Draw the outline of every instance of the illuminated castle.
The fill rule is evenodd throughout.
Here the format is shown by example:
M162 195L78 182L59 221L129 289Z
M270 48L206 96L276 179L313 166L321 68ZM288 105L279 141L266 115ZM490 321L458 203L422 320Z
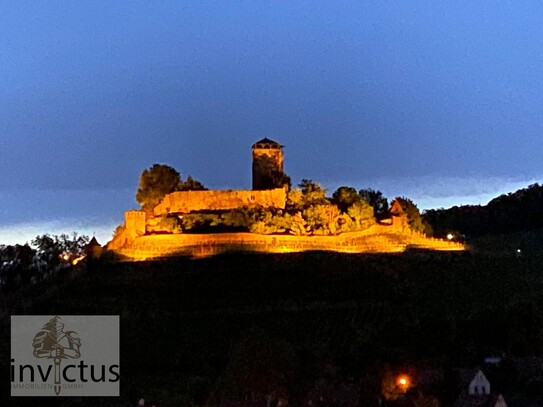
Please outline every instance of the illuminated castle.
M362 230L324 236L314 236L305 229L301 211L294 215L302 225L303 233L296 233L291 228L290 233L270 234L255 232L200 233L185 233L176 226L180 220L191 217L214 216L218 213L227 213L242 207L249 208L253 207L285 209L290 180L283 170L284 161L283 146L275 141L265 138L252 144L252 190L202 190L173 192L164 196L161 202L150 211L134 210L125 212L125 223L117 231L112 241L108 243L107 248L129 259L149 259L172 255L204 256L231 251L257 251L271 253L280 253L311 250L326 250L350 253L371 252L402 252L408 247L421 247L436 250L465 250L463 245L447 241L437 241L411 231L399 203L392 202L390 222L380 222Z
M129 211L125 213L125 238L129 240L146 234L150 229L152 218L158 218L163 216L188 214L194 212L225 211L243 207L285 208L287 198L288 178L283 171L283 164L284 160L282 147L278 142L265 138L252 144L252 190L214 190L180 191L167 194L153 210L151 219L145 211Z

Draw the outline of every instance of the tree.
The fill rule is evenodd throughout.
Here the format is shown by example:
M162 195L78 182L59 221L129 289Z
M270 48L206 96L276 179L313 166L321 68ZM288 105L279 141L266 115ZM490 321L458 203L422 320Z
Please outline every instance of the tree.
M295 188L288 191L287 200L286 204L287 210L294 212L300 211L303 210L303 201L304 197L301 190L299 188Z
M361 200L355 203L348 208L347 213L352 219L354 223L354 229L357 230L365 229L375 223L374 212L374 208L365 201Z
M262 207L238 207L238 208L228 211L222 214L220 222L227 227L232 228L239 229L250 230L251 226L260 220L262 216Z
M186 181L182 182L181 191L193 191L206 190L208 189L204 187L202 183L194 179L189 175L186 180Z
M136 199L143 209L149 211L159 204L163 197L168 194L181 189L183 185L180 175L173 167L162 164L155 164L150 168L144 170L141 175L139 183L139 187L136 195Z
M311 206L318 205L328 204L328 201L325 197L326 191L322 186L315 182L303 178L299 186L300 190L301 188L303 205L306 209Z
M384 197L381 191L377 191L369 188L367 189L361 189L359 192L359 196L370 205L373 207L375 216L378 219L388 215L389 208L387 198Z
M268 234L283 233L291 229L292 223L292 219L291 215L287 213L277 212L273 212L269 209L265 209L261 219L252 224L249 229L251 233L264 234Z
M353 205L355 202L359 202L362 198L358 194L355 188L345 186L341 186L335 191L332 196L332 203L338 206L341 211L345 213L349 207Z
M318 235L333 235L337 234L340 227L339 223L340 217L339 209L335 205L327 204L323 204L321 205L315 205L310 207L304 211L304 217L314 233Z
M90 240L88 236L84 235L78 235L77 232L73 232L70 239L70 236L66 234L61 234L58 238L62 250L72 258L76 258L84 254L86 248Z
M290 230L290 234L298 236L305 236L309 234L310 232L310 228L307 224L307 223L303 217L301 212L297 212L292 218L292 221Z
M400 205L407 218L408 226L414 231L422 233L425 231L425 226L421 216L418 208L413 201L407 198L403 197L394 198Z
M90 240L88 236L84 235L79 235L74 231L71 237L67 234L55 235L52 236L47 234L38 236L31 241L32 246L37 247L37 254L39 258L47 263L50 268L59 265L61 255L67 255L70 260L74 260L84 254L86 248Z
M49 267L54 267L58 265L60 261L60 257L62 250L60 243L57 236L53 237L47 234L39 236L35 236L37 237L31 241L32 246L37 247L37 253L40 259L46 262Z

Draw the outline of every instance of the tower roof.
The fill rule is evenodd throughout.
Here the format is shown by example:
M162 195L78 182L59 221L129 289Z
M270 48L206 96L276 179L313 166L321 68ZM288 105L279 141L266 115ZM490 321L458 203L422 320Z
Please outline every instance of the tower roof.
M278 149L282 148L283 146L277 142L267 138L264 138L254 143L252 146L253 149L257 148L261 148Z
M87 247L94 247L98 246L102 247L101 246L98 242L97 240L93 235L93 237L89 242L87 245Z

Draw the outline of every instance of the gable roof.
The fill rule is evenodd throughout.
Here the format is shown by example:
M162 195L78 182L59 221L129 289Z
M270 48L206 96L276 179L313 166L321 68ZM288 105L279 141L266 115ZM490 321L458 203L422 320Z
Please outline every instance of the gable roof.
M470 382L468 389L469 395L478 394L490 394L490 383L482 371L478 370L474 377Z
M283 147L282 145L275 141L267 138L263 138L252 145L252 148L264 148L279 149Z
M87 245L87 247L94 247L98 246L102 247L101 246L98 242L97 240L93 235L93 237L89 242Z
M391 204L390 206L389 213L394 216L401 216L405 214L405 213L401 205L397 199L394 199Z

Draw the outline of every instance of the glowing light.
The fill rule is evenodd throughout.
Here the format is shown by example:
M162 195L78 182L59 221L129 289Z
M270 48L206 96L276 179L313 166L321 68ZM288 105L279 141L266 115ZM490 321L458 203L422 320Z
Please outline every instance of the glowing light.
M447 238L448 240L452 240L454 237L455 236L451 233L449 233L448 235L447 233Z
M401 375L397 377L396 382L397 386L402 390L400 391L406 392L411 386L411 381L409 376L405 375Z
M76 265L86 257L87 256L83 255L73 260L72 263L75 266Z
M65 261L69 261L70 257L69 254L65 253L62 255L62 259Z

